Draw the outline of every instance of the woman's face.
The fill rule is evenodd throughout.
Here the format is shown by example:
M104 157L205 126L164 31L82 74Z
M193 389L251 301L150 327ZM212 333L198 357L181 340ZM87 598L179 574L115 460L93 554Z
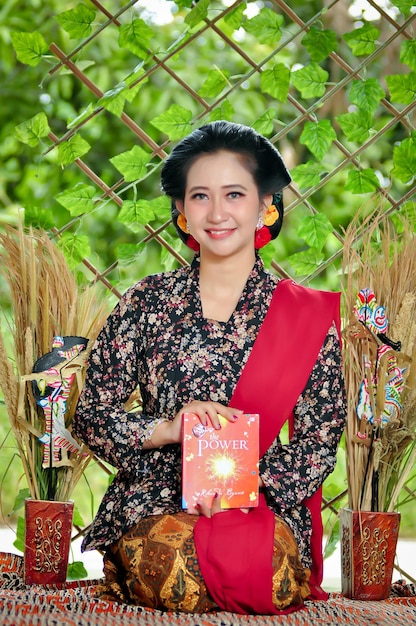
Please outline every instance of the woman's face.
M266 196L260 200L257 186L241 155L226 150L215 153L201 156L193 163L188 172L185 193L183 202L177 201L177 208L185 214L190 232L200 245L201 257L208 255L219 257L228 257L233 255L248 254L254 259L254 235L259 216L265 211L271 202L272 196Z

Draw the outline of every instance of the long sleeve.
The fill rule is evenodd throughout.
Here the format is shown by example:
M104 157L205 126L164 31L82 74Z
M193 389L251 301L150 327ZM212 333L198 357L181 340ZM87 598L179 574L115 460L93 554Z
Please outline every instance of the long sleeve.
M260 473L266 488L267 498L273 508L280 514L302 503L304 499L312 495L321 485L334 468L336 460L336 453L345 423L345 391L341 366L341 352L335 327L331 327L305 388L297 402L294 411L294 431L290 442L284 445L277 440L266 453L260 463Z
M100 333L90 354L85 385L79 401L73 423L74 432L97 456L120 469L128 470L137 465L137 459L145 436L146 424L141 415L127 412L123 406L137 386L138 382L137 364L139 360L140 338L138 319L139 315L137 299L133 297L134 291L130 290L120 301L108 319Z

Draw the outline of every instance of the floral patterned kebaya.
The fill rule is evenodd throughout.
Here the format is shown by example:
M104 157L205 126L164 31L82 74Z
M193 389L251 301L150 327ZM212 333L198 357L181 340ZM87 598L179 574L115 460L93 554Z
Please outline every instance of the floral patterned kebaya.
M103 548L110 545L143 517L181 511L181 449L179 444L143 450L143 442L159 420L173 418L183 405L195 399L217 401L227 405L243 368L246 363L278 281L277 277L265 270L258 256L234 313L226 323L203 318L199 292L199 258L195 257L191 266L167 273L150 276L140 281L126 293L108 319L90 355L87 382L79 402L73 425L74 432L101 458L119 469L102 502L97 515L84 540L83 549ZM278 437L260 461L260 474L264 483L268 506L289 524L296 537L304 566L310 566L310 513L301 502L316 491L335 465L337 446L344 427L345 401L340 362L340 346L334 325L328 333L306 386L295 406L294 435L289 445L283 445ZM138 385L142 396L142 413L126 412L125 404Z

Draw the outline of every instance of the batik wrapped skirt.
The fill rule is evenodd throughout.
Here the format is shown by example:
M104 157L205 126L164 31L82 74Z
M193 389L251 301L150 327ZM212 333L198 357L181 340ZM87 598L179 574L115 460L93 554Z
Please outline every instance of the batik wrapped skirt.
M143 519L118 540L105 554L104 563L105 582L99 587L99 598L163 610L198 613L223 609L211 597L202 576L194 540L194 528L199 518L183 512L170 515L156 515ZM301 563L298 547L292 532L286 523L279 516L275 516L272 562L272 603L276 610L286 612L290 607L297 608L301 607L310 590L308 584L310 572ZM227 511L216 515L228 515ZM246 612L256 612L255 608Z

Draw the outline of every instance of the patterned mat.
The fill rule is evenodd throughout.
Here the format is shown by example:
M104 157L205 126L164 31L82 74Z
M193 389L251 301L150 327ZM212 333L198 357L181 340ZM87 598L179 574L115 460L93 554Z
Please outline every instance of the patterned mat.
M98 600L95 596L96 581L82 581L68 582L60 586L24 585L22 577L24 560L20 556L0 552L0 625L5 626L190 626L263 626L280 624L284 626L355 625L398 626L416 624L416 587L400 581L392 586L391 596L387 600L377 602L348 600L339 594L332 594L327 602L307 602L304 609L285 616L244 616L222 612L201 615L168 613Z

